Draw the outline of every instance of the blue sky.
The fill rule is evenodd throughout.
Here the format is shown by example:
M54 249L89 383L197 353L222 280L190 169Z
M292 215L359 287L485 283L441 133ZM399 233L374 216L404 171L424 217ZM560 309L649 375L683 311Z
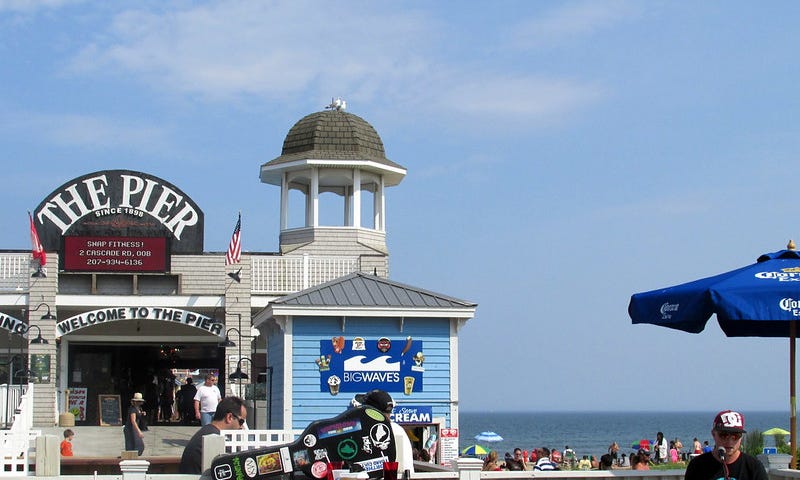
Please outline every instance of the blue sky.
M88 2L65 0L0 0L0 154L4 179L0 195L0 247L11 249L29 248L26 213L63 182L93 171L118 168L145 171L175 184L199 203L205 214L206 251L225 250L238 211L242 211L244 250L277 251L279 190L258 181L259 165L278 156L284 136L297 120L326 106L335 95L346 99L349 111L369 121L383 138L388 158L408 168L407 179L387 192L391 279L477 302L478 314L460 331L461 410L788 410L788 340L725 338L713 319L704 333L693 335L630 322L626 309L631 294L718 273L753 262L760 253L782 249L790 238L800 241L794 170L800 150L800 68L798 61L800 2L590 2L330 2L174 1Z

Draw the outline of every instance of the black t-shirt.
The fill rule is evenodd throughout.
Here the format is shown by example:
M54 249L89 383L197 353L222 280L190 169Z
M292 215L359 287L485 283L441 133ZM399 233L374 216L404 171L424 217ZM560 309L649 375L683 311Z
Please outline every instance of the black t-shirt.
M211 423L200 428L191 438L187 444L183 452L179 468L179 473L186 474L202 474L202 452L203 436L211 434L220 434L220 430Z
M726 480L725 472L722 464L710 452L701 455L691 460L687 467L684 480ZM744 453L741 453L738 459L733 463L728 465L729 477L730 480L768 480L768 475L764 467L759 460L752 456Z

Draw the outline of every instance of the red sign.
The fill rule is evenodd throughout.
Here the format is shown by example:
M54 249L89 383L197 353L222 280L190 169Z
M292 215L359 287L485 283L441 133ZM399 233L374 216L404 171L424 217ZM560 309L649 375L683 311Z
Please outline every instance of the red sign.
M88 237L64 236L63 269L67 271L105 271L128 272L164 272L168 271L167 264L166 238L162 237Z

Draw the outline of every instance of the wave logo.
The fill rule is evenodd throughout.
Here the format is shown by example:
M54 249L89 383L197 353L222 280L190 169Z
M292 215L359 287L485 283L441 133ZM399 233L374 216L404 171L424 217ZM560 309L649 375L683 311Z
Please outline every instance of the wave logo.
M367 357L363 355L358 355L344 360L344 382L400 382L400 362L389 362L390 356L386 355L378 357L368 361L365 361Z
M796 317L800 316L800 300L796 300L791 298L784 298L780 300L779 305L782 310L789 312Z
M671 313L678 312L679 308L679 304L677 303L671 304L667 302L663 304L660 308L660 312L662 316L662 319L666 320L673 318Z

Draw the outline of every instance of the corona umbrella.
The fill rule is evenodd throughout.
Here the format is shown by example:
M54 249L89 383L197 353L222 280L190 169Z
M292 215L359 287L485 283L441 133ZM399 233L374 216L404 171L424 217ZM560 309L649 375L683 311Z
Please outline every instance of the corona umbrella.
M775 427L762 432L763 435L788 435L791 433L789 432L784 429L776 427Z
M631 297L628 312L634 324L652 324L693 333L702 332L711 316L716 314L718 325L728 337L789 337L789 343L791 439L792 459L791 467L795 468L797 427L796 421L795 372L795 344L800 313L800 253L796 251L794 242L790 241L786 250L761 255L753 264L721 274L666 288L635 294Z

